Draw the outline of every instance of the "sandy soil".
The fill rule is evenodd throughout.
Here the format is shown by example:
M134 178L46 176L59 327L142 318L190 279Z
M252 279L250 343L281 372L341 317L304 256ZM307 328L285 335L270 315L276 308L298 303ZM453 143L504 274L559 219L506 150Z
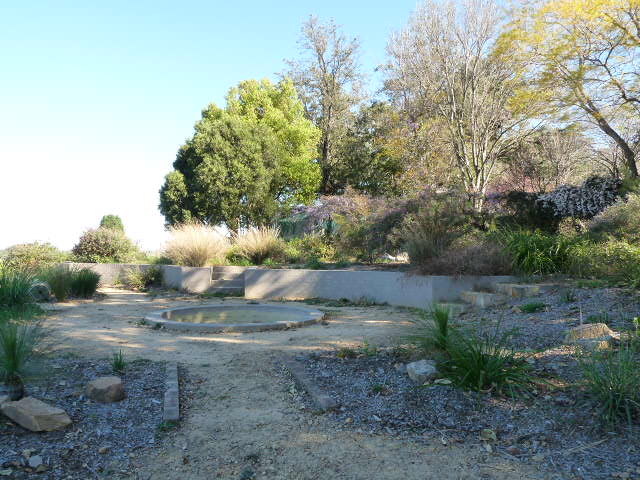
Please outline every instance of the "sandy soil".
M136 325L146 312L193 303L219 303L224 299L204 300L184 298L152 298L144 294L115 290L103 290L104 298L96 301L82 301L57 304L47 321L52 343L59 352L72 352L89 358L104 357L121 348L129 359L176 360L194 376L203 379L179 428L166 436L159 447L134 459L139 468L129 477L144 479L356 479L538 479L559 477L537 470L535 463L527 464L484 451L480 445L443 444L438 438L410 441L384 436L373 436L343 429L325 417L302 409L289 390L289 384L278 360L283 354L361 344L366 341L373 345L388 345L404 333L410 313L389 307L331 308L328 325L316 325L296 330L245 334L200 334L159 331Z

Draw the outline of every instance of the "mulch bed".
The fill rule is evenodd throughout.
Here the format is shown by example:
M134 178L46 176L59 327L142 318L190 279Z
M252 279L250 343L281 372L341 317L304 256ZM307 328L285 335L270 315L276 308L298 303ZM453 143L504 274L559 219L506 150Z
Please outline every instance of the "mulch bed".
M62 479L115 478L132 475L132 458L156 445L162 414L165 373L164 363L142 360L130 361L123 376L127 396L123 401L110 404L100 404L86 398L85 389L88 382L100 376L112 375L110 360L90 361L66 357L62 358L47 358L39 370L47 373L27 383L27 394L66 411L72 420L72 425L60 431L35 433L18 426L5 417L0 416L0 473L4 478L19 479L23 478ZM42 457L44 467L37 473L28 466L28 456Z

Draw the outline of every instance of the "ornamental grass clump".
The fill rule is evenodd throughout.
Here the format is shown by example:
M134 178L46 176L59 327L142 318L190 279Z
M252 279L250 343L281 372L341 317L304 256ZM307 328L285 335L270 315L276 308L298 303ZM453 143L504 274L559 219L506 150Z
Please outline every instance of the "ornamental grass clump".
M579 358L580 364L585 382L586 389L597 403L600 417L609 424L618 424L622 422L629 424L640 417L640 371L638 364L640 357L637 345L633 342L628 344L622 343L618 351L589 354L585 351Z
M72 286L74 279L74 272L63 266L59 266L48 269L42 272L40 276L49 286L57 301L62 302L66 301L72 292Z
M95 293L99 285L101 276L99 274L88 268L83 268L71 272L71 294L76 297L87 298L91 298Z
M451 313L450 309L436 304L430 311L422 311L418 317L412 320L415 326L415 332L408 337L411 342L415 344L424 352L429 352L435 348L446 352L448 344L449 334L449 329Z
M22 397L24 377L25 376L43 336L42 330L38 322L24 322L8 321L0 323L0 378L9 388L9 393L12 400L18 400Z
M193 222L174 226L169 229L170 238L165 246L164 255L170 259L174 264L193 267L202 267L208 265L210 261L220 260L224 258L229 248L229 243L226 237L214 227L200 223Z
M458 386L481 392L492 392L500 394L507 394L513 397L523 393L530 389L533 379L531 368L524 357L518 354L509 342L514 335L514 331L501 331L499 327L492 333L481 334L474 332L468 332L456 329L451 329L447 345L448 358L440 366L441 370Z
M26 270L15 269L0 263L0 308L19 307L33 303L33 298L31 294L31 289L34 284L35 279L33 275Z
M280 237L280 230L276 227L264 226L262 227L251 227L245 230L236 232L233 235L234 249L237 255L248 259L253 263L258 265L263 263L268 258L275 258L282 255L284 247L283 242Z

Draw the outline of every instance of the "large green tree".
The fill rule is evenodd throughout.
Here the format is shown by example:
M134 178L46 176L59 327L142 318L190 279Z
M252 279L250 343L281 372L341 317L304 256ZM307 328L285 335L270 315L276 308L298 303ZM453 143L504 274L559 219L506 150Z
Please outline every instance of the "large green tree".
M320 168L315 160L320 132L305 116L304 108L291 81L286 79L277 84L264 80L248 80L231 89L226 98L226 108L222 109L211 103L202 113L202 119L196 123L194 135L179 150L171 172L167 175L160 191L160 210L169 225L195 220L213 224L223 223L234 229L242 226L268 223L295 204L311 202L314 198L321 178Z
M334 176L335 182L345 188L349 186L361 192L373 195L383 195L394 196L402 193L402 178L405 168L405 161L396 149L394 144L398 113L390 104L382 102L375 102L361 108L354 123L348 128L346 136L338 152L342 160L340 164L336 166Z

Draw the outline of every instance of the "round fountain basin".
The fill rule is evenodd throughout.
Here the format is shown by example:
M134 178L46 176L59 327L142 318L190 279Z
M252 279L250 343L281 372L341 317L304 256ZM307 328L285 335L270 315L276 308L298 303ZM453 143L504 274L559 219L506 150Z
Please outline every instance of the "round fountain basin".
M147 323L164 327L168 329L217 333L224 332L243 332L275 330L294 328L313 324L321 320L325 315L319 310L297 306L289 306L266 304L228 304L204 305L174 308L149 314L145 318Z

